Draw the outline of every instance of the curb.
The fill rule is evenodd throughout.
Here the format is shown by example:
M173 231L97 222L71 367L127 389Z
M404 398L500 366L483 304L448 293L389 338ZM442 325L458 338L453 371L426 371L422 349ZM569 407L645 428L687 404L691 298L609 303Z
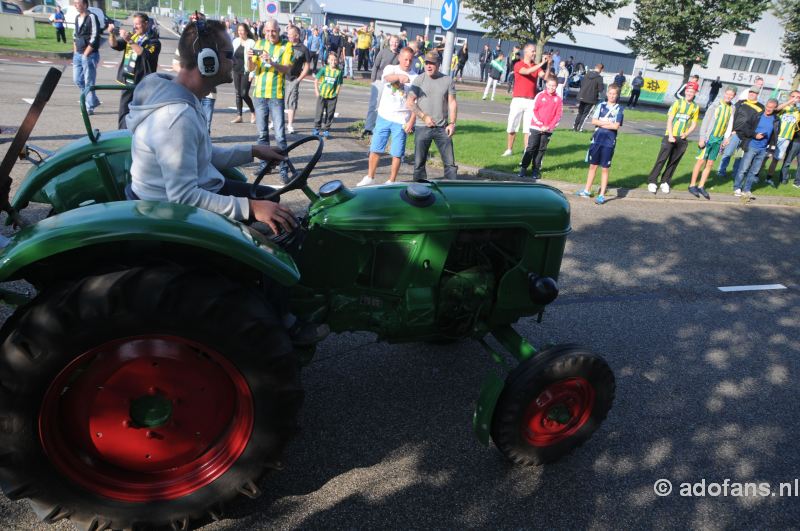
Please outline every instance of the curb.
M26 57L41 58L61 60L67 60L71 58L73 54L72 52L60 52L42 51L0 47L0 55L19 57Z
M687 190L674 191L668 195L660 193L656 195L650 193L643 189L631 189L609 186L607 190L607 197L631 198L643 200L656 200L701 202L705 204L719 204L768 205L796 207L800 207L800 197L758 195L756 201L746 202L732 194L712 193L712 201L701 200L692 196ZM505 181L530 182L530 179L522 180L514 173L460 164L456 160L459 178ZM538 182L557 188L566 194L571 195L582 187L581 183L576 183L543 179ZM443 167L440 157L429 156L427 166L439 169ZM363 145L365 142L354 131L350 130L351 137ZM413 164L413 156L407 153L404 158L405 163L411 158L410 163Z

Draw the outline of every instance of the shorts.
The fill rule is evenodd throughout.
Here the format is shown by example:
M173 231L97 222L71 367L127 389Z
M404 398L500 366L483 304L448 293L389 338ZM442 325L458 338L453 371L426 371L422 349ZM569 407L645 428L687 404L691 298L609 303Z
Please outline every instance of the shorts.
M777 145L773 157L776 160L783 160L786 154L788 148L792 141L793 140L782 138L777 139Z
M299 97L299 88L301 81L297 80L292 81L287 81L285 89L285 108L289 110L297 110Z
M509 112L507 128L507 133L517 133L521 125L523 125L523 133L528 133L533 116L533 108L534 100L526 98L514 97L511 102Z
M370 149L370 153L384 153L391 136L390 154L393 157L403 158L405 152L406 134L403 128L403 124L390 121L378 116L371 140Z
M592 165L597 165L603 168L610 168L611 163L614 153L615 147L596 144L591 144L587 153L587 162Z
M702 160L715 161L720 152L723 138L714 137L710 137L702 149L701 147L695 160Z

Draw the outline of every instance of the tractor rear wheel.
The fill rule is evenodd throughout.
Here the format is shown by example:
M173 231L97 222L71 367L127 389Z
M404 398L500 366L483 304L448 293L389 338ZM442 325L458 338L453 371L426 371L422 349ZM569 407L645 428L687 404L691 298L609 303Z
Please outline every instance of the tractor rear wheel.
M248 287L212 271L165 265L129 269L93 276L46 291L8 320L0 337L0 485L9 499L29 498L37 515L48 523L68 518L84 529L189 528L193 522L220 518L222 504L241 494L254 498L260 492L256 482L267 468L277 467L285 444L296 431L296 416L303 398L291 343L272 305L255 286Z
M553 462L568 454L589 439L605 418L612 405L615 392L615 380L611 370L603 358L578 345L560 345L542 351L518 366L509 375L493 414L491 434L496 446L509 460L522 465L538 465Z

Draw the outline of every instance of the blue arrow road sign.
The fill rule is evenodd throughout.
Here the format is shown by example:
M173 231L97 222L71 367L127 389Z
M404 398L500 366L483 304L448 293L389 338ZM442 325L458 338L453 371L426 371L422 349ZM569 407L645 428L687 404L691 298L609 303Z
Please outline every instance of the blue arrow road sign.
M442 28L447 31L454 27L458 18L459 10L459 0L444 0L440 11L441 25Z

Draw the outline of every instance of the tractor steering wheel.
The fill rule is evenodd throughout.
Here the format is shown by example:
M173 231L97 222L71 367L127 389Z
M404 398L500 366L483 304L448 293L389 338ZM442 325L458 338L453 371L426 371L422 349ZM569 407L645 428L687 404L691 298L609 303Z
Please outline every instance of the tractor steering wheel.
M259 194L257 187L263 179L266 174L276 165L281 163L278 161L269 161L257 175L250 192L249 198L253 200L271 200L289 191L301 188L306 185L308 177L320 158L324 147L324 142L322 138L318 136L308 136L289 145L285 152L286 158L285 162L290 173L290 180L283 187L276 189L264 194ZM288 155L296 148L311 141L318 141L318 146L307 165L298 172Z

